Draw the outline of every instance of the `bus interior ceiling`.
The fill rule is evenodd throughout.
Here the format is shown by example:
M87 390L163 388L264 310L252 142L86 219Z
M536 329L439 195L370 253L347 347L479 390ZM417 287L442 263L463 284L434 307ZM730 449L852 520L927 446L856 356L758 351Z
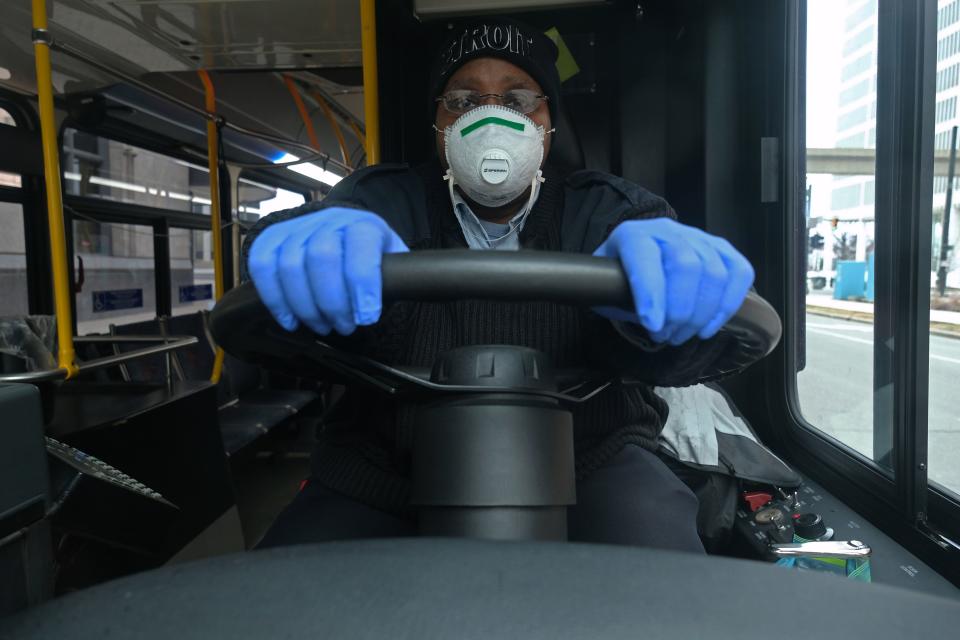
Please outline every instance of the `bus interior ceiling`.
M580 70L562 86L564 112L554 143L579 148L584 168L615 173L667 198L682 221L728 238L758 267L757 291L772 302L784 297L782 265L773 245L784 201L796 185L779 179L780 168L764 164L759 140L783 138L786 87L783 83L784 49L764 25L785 19L782 5L761 0L617 0L584 6L517 13L515 17L542 29L557 28ZM287 0L280 11L263 2L120 3L91 0L57 0L50 4L51 35L79 52L138 81L134 83L55 50L53 64L60 132L70 128L140 147L202 167L206 166L205 117L157 94L202 108L205 94L197 70L209 69L216 92L217 112L227 123L299 144L295 147L223 127L224 160L244 169L246 178L320 199L330 187L283 168L269 167L279 149L303 158L313 143L285 80L292 80L313 118L318 151L354 169L365 164L361 141L346 121L364 122L359 13L355 0ZM187 504L192 523L216 529L217 540L194 544L184 531L159 540L146 556L115 572L146 567L161 555L163 562L236 547L236 522L224 523L222 506L241 500L248 547L294 491L305 466L309 426L317 417L309 412L286 444L269 441L260 458L294 453L285 467L244 466L244 455L234 458L234 476L201 471L203 455L217 456L209 440L191 440L187 429L174 429L179 446L197 446L184 468L208 477L208 492L198 497L217 505L218 517L211 520L200 505ZM411 1L377 3L381 156L384 162L418 163L435 153L426 93L430 57L453 18L417 17ZM2 8L0 57L9 77L0 81L0 99L16 102L36 94L28 2ZM789 460L792 455L772 423L771 395L784 369L782 361L773 357L724 384L762 439ZM225 391L189 386L181 403L142 421L147 443L160 436L161 422L188 410L217 421L209 407L243 397ZM143 443L117 427L70 439L71 428L61 427L66 440L107 454ZM37 293L36 275L49 282L49 267L32 267L31 313L52 314L50 292ZM322 97L333 98L346 142L344 150L322 113ZM7 156L0 169L19 172L39 192L40 161L14 169ZM139 468L162 483L171 479L138 453ZM84 564L71 588L104 578ZM127 220L106 202L99 211L104 220ZM38 142L24 144L22 158L39 158ZM87 202L77 201L77 211L97 216ZM172 489L187 497L189 488L173 482ZM44 252L36 249L32 261L44 263ZM37 222L28 233L37 234L47 223ZM119 382L99 374L87 380ZM147 514L144 523L156 523L160 515ZM250 374L237 368L236 381ZM134 538L144 531L125 531Z
M205 94L196 70L211 69L219 114L228 123L310 145L310 137L280 73L293 77L311 114L319 114L318 94L335 101L334 108L362 122L359 20L354 4L348 1L316 3L301 0L284 2L284 11L271 12L267 3L190 3L131 5L80 0L50 3L50 30L54 37L78 56L56 53L52 56L58 107L92 133L108 133L132 143L182 155L203 166L206 154L205 118L123 80L122 74L171 98L202 109ZM4 66L10 74L2 85L29 96L36 92L32 53L29 43L31 21L29 3L17 3L5 9L3 32L5 37ZM267 164L275 147L228 129L223 134L228 161ZM330 125L316 126L318 146L340 161L337 141ZM350 152L360 147L351 127L341 128ZM307 189L318 185L295 174L292 180ZM286 172L272 171L289 180ZM106 68L89 65L91 59Z

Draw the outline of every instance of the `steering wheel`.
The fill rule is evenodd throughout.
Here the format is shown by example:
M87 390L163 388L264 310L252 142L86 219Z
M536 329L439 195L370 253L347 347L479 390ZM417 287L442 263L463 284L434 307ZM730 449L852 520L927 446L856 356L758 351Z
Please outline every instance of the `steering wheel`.
M541 300L584 307L614 306L632 310L633 299L629 284L617 260L580 254L534 251L431 250L384 255L382 266L384 305L397 301L447 301L459 299L482 299L508 301ZM247 282L225 294L211 314L210 328L218 344L231 354L267 366L317 377L317 367L363 383L380 382L385 391L409 388L428 376L426 372L390 367L332 348L306 328L289 333L277 324L262 303L252 283ZM782 330L777 312L762 298L751 291L740 308L712 340L726 341L731 346L693 380L683 380L684 384L702 382L740 371L770 353L779 342ZM584 372L566 372L564 379L588 375ZM424 385L435 392L441 389Z
M371 386L386 394L420 394L411 450L411 506L417 509L420 535L519 540L566 540L568 507L576 502L572 405L585 402L625 376L660 385L691 384L735 372L770 352L780 337L780 321L774 310L758 296L749 296L733 319L704 346L692 344L693 354L662 346L639 357L633 349L592 348L593 371L555 370L548 357L533 349L512 345L466 345L438 353L429 373L385 364L332 346L306 329L291 334L278 326L261 303L255 289L249 283L224 296L211 316L211 330L222 347L233 355L308 376L324 371L328 380L335 377ZM504 253L461 250L385 255L382 267L384 300L448 300L470 298L526 301L536 299L582 306L633 306L632 292L618 260L573 254L529 251Z

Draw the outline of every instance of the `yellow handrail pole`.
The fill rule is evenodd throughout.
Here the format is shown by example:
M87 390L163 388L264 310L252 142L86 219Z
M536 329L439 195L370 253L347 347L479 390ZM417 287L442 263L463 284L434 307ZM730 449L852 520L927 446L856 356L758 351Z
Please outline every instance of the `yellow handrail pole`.
M366 139L364 134L356 123L352 121L349 123L356 137L361 144L365 150L366 144Z
M361 36L364 94L364 112L367 165L378 164L380 160L379 109L377 56L375 0L361 0Z
M312 120L300 93L292 78L283 73L283 80L294 102L303 123L312 146L315 150L319 151L320 147Z
M71 305L72 286L69 282L61 186L61 174L54 107L47 13L45 0L32 0L33 36L44 165L50 246L54 292L54 304L57 326L58 350L58 366L65 370L68 378L75 376L79 370L75 361Z
M322 95L316 92L311 94L318 103L324 114L331 126L339 145L342 159L345 165L351 166L350 155L347 149L345 139L339 124L336 119L329 105Z
M200 69L198 74L204 86L205 100L205 109L211 117L207 119L207 138L211 209L210 211L214 268L214 295L215 301L219 301L224 293L223 276L223 257L221 227L220 206L219 157L219 133L215 119L216 109L216 101L214 87L207 70ZM222 374L224 353L221 348L217 346L211 382L218 383Z

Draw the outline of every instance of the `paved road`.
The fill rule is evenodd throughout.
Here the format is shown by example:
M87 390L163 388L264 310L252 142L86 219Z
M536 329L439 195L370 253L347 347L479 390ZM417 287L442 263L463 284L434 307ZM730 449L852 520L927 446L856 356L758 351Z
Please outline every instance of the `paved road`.
M873 325L807 314L807 365L805 371L798 374L798 388L801 410L807 421L868 456L873 454ZM930 478L960 493L960 339L931 336L930 345L929 448Z

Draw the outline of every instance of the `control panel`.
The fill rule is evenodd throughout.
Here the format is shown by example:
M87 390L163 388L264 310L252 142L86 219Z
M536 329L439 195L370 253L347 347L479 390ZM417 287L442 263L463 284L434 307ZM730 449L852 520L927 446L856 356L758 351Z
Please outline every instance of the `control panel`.
M735 527L740 536L746 541L755 555L762 558L771 558L770 545L774 544L794 542L795 524L801 514L797 510L800 504L795 495L781 494L762 489L742 491L736 512Z

